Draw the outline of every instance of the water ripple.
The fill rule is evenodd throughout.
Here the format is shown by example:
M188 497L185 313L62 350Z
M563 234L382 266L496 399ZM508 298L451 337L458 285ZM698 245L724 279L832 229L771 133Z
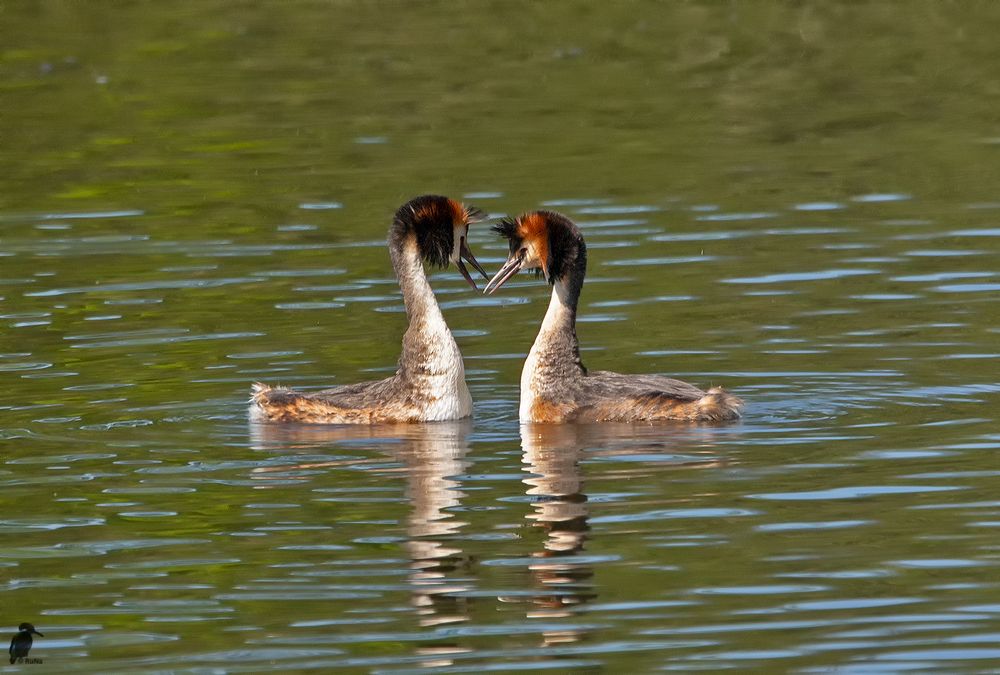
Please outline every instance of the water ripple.
M829 500L856 499L886 495L895 495L950 491L964 489L960 486L906 485L893 485L891 486L857 486L798 492L783 492L752 494L746 495L750 498L757 499L786 501L817 500L824 501Z
M722 279L722 283L739 284L763 284L837 279L855 276L878 274L878 270L864 269L830 269L812 272L788 273L771 274L759 276Z

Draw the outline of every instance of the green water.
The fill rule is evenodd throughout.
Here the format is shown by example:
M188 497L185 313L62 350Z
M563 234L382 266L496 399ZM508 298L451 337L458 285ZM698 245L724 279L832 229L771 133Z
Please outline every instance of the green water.
M1000 662L998 360L1000 347L1000 10L986 3L230 3L0 2L0 439L0 624L30 621L43 633L30 654L54 672L332 670L367 672L522 670L534 671L989 672ZM520 427L516 418L518 373L547 302L545 285L525 275L489 298L473 295L453 268L431 280L463 352L477 413L471 422L383 429L266 428L247 425L245 400L254 379L306 388L372 378L393 370L405 321L383 240L396 206L427 191L460 198L498 217L542 206L563 211L583 227L591 256L578 333L590 368L673 374L703 386L722 384L748 401L745 420L729 427ZM495 271L506 248L482 225L470 237L480 262Z

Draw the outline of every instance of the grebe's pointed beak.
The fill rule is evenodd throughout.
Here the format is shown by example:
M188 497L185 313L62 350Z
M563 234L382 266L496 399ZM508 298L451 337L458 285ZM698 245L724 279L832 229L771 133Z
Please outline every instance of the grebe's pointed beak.
M478 287L473 279L462 261L460 259L455 263L464 278L473 289L478 291Z
M478 291L478 287L461 259L464 259L472 264L474 268L482 274L485 279L489 279L488 275L475 258L467 244L464 236L460 242L460 247L459 251L460 255L459 259L456 261L456 265L462 275L472 288Z
M484 279L488 280L489 276L486 271L476 259L471 250L465 238L462 238L460 248L460 256L470 263L483 277Z
M501 268L487 284L484 290L484 294L491 294L517 273L522 267L525 255L525 251L523 250L511 255Z

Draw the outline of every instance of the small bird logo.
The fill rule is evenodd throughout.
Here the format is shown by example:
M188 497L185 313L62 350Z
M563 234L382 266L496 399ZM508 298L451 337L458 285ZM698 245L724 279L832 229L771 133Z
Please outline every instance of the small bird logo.
M12 637L9 649L10 663L13 664L20 658L27 657L32 646L33 642L32 634L44 637L43 633L37 632L31 623L25 622L20 624L18 630L19 632Z

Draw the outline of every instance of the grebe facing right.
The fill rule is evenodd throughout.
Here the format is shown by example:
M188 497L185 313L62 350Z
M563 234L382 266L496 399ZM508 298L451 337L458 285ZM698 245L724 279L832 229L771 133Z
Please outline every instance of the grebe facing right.
M488 283L483 292L491 294L522 269L538 269L553 288L550 303L537 337L524 364L521 378L519 418L521 422L652 422L674 420L709 422L733 420L741 416L742 400L717 387L706 392L686 382L658 375L632 375L601 371L588 372L581 360L575 327L577 306L586 271L586 244L577 226L563 214L539 211L504 220L492 229L509 241L510 252L507 261Z
M481 218L481 212L443 196L426 195L412 200L397 210L387 238L391 261L402 292L409 327L404 335L397 373L383 380L341 386L312 393L302 393L257 383L251 387L250 420L256 422L290 422L332 424L381 424L462 419L472 414L472 400L464 378L464 368L461 354L428 282L422 261L444 268L453 261L474 290L476 285L463 263L463 258L488 278L467 245L469 225Z

